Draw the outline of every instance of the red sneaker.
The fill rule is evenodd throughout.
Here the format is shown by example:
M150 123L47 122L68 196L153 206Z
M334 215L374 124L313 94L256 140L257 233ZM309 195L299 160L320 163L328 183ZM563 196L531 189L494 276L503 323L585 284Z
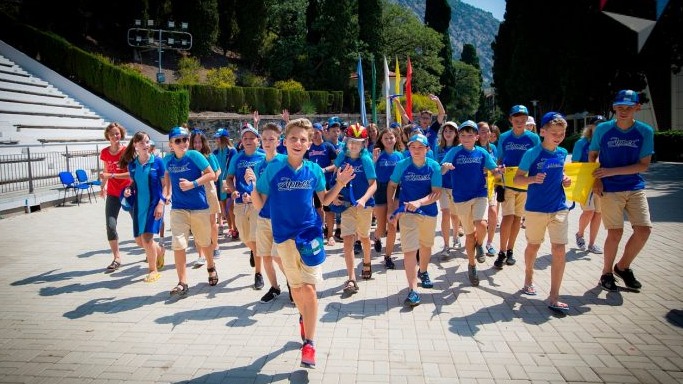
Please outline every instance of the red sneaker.
M308 368L315 368L316 363L315 362L315 347L309 343L305 343L302 349L301 367Z

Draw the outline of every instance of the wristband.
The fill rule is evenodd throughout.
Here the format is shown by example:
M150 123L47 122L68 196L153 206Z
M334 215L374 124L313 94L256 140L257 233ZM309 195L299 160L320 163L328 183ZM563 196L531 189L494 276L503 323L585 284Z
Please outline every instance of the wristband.
M198 187L198 183L195 179L192 183L193 183L194 188L197 188Z
M160 197L160 201L164 203L168 202L167 201L167 200L163 195L161 196Z

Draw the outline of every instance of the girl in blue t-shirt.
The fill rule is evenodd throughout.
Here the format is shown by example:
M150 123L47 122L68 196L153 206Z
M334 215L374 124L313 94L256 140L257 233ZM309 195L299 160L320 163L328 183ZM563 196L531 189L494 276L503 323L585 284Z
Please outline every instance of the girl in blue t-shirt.
M211 242L211 227L209 209L206 193L205 185L215 180L215 175L206 157L199 152L189 149L189 131L183 127L174 127L169 133L169 142L172 152L164 158L166 169L164 195L168 196L172 190L171 218L172 244L174 252L175 265L179 280L178 284L170 291L171 295L185 296L188 292L186 261L186 250L188 246L190 231L192 233L196 247L201 248L207 260L207 270L209 274L209 284L214 287L218 282L218 277L214 263Z
M489 191L488 206L488 216L487 239L485 248L487 256L495 256L497 251L493 245L493 241L498 221L498 207L500 204L497 200L494 192ZM477 123L479 138L476 145L485 149L494 160L497 159L497 149L495 144L491 142L491 138L495 135L492 130L486 122L482 121L482 122Z
M459 238L462 232L459 228L459 219L454 209L451 209L453 204L452 193L451 171L448 172L442 176L442 191L439 203L442 215L441 222L441 229L444 245L441 255L442 259L448 259L451 249L449 245L450 241L451 227L453 230L453 248L461 248L461 243ZM458 145L457 124L451 121L447 121L443 126L439 134L438 144L436 151L437 160L440 164L447 152Z
M123 169L127 169L133 182L123 190L123 197L132 211L134 236L136 243L145 250L148 266L148 273L143 281L150 283L157 281L160 277L158 270L164 267L164 248L154 241L154 235L159 233L160 226L163 221L164 206L168 199L163 195L163 178L165 170L162 160L149 152L150 138L145 132L137 132L122 155L118 165Z
M396 228L395 223L388 224L388 214L394 211L397 207L397 200L387 198L387 187L392 173L397 163L403 159L403 143L400 141L397 129L390 128L381 131L373 152L373 160L375 164L375 170L377 178L377 190L375 193L375 202L374 215L377 219L377 224L374 236L375 241L374 245L376 253L380 253L382 248L381 239L385 234L387 238L384 260L386 268L391 269L396 268L391 257L395 245L396 237ZM391 200L391 204L386 203Z
M209 206L211 225L211 234L213 253L214 259L220 257L218 241L218 226L217 219L221 212L220 203L218 198L216 186L222 172L219 165L217 157L212 153L206 137L202 131L198 129L194 129L190 137L193 149L203 154L207 159L211 167L215 174L214 182L206 185L206 189L207 199ZM198 252L198 257L194 265L196 267L202 267L205 263L205 257L200 249Z
M236 228L234 216L234 208L232 204L232 198L225 186L225 180L230 161L237 153L230 136L229 131L225 128L220 128L215 135L217 147L213 152L217 159L221 169L221 173L217 182L217 187L218 195L221 205L222 221L225 220L225 225L228 229L227 234L235 240L239 238L239 234Z

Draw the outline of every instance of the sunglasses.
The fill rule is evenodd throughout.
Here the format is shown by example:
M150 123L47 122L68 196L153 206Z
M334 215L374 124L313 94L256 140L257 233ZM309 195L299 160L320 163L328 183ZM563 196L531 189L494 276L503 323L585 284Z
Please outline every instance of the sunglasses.
M182 144L180 143L185 143L189 141L189 138L187 137L183 137L181 138L177 138L172 141L177 145Z

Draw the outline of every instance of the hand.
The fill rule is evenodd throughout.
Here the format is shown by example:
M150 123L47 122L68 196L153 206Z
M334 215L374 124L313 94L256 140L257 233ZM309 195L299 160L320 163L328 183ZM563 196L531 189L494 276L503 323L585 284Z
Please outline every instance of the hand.
M602 196L603 194L603 184L601 179L597 179L594 181L593 190L594 195L598 196Z
M398 214L394 216L393 214L392 216L393 211L388 211L387 216L387 223L395 228L401 213Z
M335 198L332 203L334 205L342 205L343 203L343 201L339 195L336 197Z
M534 183L541 184L543 183L546 176L546 173L542 173L542 172L537 174L532 178L532 182Z
M433 94L429 94L429 99L433 101L439 101L439 97Z
M164 208L164 204L157 204L157 205L154 212L154 218L157 220L162 218L163 216Z
M124 190L124 197L128 198L129 197L132 195L132 191L131 191L130 187L126 187Z
M257 110L253 112L253 117L254 125L255 129L258 125L259 120L260 122L260 118L258 110Z
M364 201L366 200L362 198L357 200L356 201L356 206L363 208L365 208L366 201Z
M248 167L245 171L245 173L244 178L247 184L256 182L256 176L252 168L250 167Z
M289 111L287 109L283 109L281 115L283 121L284 119L285 123L288 123L290 119Z
M456 169L455 168L455 166L451 163L443 163L441 166L442 171L444 170L448 170L448 171Z
M607 177L614 176L614 174L611 169L607 168L604 168L600 167L593 172L593 176L599 179L602 178Z
M194 188L194 183L183 178L181 178L179 182L179 186L182 191L188 191Z
M99 192L100 197L103 198L105 197L106 193L106 189L102 188L101 188Z
M342 184L345 185L355 178L354 168L347 163L343 168L338 169L337 174L337 182Z
M373 162L377 162L379 156L381 152L380 148L373 148L372 156L373 158Z
M570 187L572 182L571 178L565 175L563 177L562 183L563 187Z
M231 197L232 199L236 199L240 197L239 191L235 190L231 192Z
M408 212L414 212L418 210L422 205L419 201L411 201L403 204L405 204L405 210Z
M250 194L245 192L245 193L242 194L242 199L243 203L251 203L252 201L251 196Z
M103 181L106 180L107 180L112 177L113 174L112 173L108 173L103 171L103 172L100 173L100 177Z

